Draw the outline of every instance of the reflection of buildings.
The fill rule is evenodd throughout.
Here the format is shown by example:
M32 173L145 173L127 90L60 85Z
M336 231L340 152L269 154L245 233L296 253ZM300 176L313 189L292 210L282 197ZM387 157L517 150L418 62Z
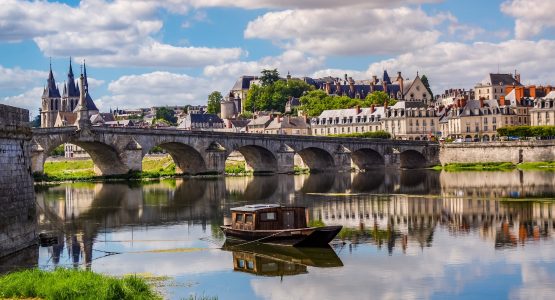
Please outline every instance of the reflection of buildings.
M320 219L327 225L342 225L348 228L357 228L352 232L347 232L346 238L359 241L366 240L381 245L385 240L390 251L396 246L400 246L404 250L411 245L422 247L430 246L433 239L433 233L438 226L445 228L452 234L463 234L476 230L484 239L494 241L496 247L514 246L518 243L524 244L528 241L551 237L554 231L555 203L543 202L527 202L511 203L498 200L463 198L443 198L413 197L401 195L389 196L364 196L345 197L316 202L311 210L313 219Z

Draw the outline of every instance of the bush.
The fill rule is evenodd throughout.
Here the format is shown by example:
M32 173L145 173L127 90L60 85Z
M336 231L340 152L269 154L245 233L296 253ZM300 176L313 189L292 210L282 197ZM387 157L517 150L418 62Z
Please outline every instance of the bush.
M519 137L523 138L530 137L551 138L555 137L555 126L532 126L524 125L522 126L509 126L497 129L498 136Z

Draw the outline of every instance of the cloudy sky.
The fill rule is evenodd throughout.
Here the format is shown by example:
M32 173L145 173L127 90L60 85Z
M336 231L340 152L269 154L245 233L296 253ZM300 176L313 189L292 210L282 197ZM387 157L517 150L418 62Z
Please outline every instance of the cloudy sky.
M258 74L263 68L277 68L283 75L289 71L293 76L342 76L346 73L357 79L366 79L387 69L391 74L401 70L406 78L414 77L417 71L428 76L435 94L446 88L470 88L489 72L520 72L524 83L555 84L555 61L550 54L555 53L555 21L551 13L555 8L555 1L535 0L305 0L83 0L37 1L3 0L0 15L0 102L27 108L36 113L47 74L50 57L57 82L61 85L66 77L70 55L74 62L74 71L78 74L80 61L86 60L92 95L101 110L162 105L203 104L211 91L216 90L226 93L239 75Z

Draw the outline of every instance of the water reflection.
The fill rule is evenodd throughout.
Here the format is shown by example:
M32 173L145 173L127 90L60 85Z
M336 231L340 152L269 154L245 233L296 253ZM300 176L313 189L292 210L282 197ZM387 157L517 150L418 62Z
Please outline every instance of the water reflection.
M537 296L534 292L540 290L553 297L554 291L546 285L555 275L555 261L553 239L555 203L550 200L555 192L552 173L530 172L447 173L422 170L400 171L376 171L362 173L324 173L296 176L284 175L206 179L176 179L144 184L98 183L63 184L37 192L39 230L55 235L59 243L38 249L38 258L29 254L26 258L43 267L65 266L91 269L115 275L146 272L194 279L201 283L199 287L175 288L175 298L179 299L192 290L216 294L225 300L218 292L222 290L242 294L245 298L296 298L309 288L308 298L319 299L348 297L363 298L372 290L376 297L411 298L450 297L468 288L472 270L479 270L479 277L516 276L519 283L525 271L529 279L534 268L540 268L546 275L534 281L535 291L525 286L513 291L516 295ZM229 216L229 208L245 204L262 202L308 206L311 219L320 220L327 225L342 225L346 228L338 238L346 243L343 248L330 249L321 253L291 252L261 247L219 250L224 240L219 228ZM272 276L284 276L295 280L272 281ZM229 280L241 282L230 291ZM445 289L457 285L459 290ZM272 290L271 297L264 292ZM341 289L331 289L338 284Z
M287 276L308 273L307 266L322 268L337 267L343 266L342 262L331 247L319 248L302 248L274 246L259 244L250 244L244 245L226 242L221 249L232 252L233 256L233 267L234 271L244 272L261 276Z

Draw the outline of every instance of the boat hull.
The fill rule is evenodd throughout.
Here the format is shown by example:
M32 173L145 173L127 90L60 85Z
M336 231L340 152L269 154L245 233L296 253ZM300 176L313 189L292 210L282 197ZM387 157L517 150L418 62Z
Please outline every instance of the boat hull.
M234 229L229 226L222 226L220 227L226 236L227 239L232 239L241 240L247 242L254 242L300 247L322 247L327 246L332 241L342 228L342 226L308 227L310 228L278 230L244 230Z

